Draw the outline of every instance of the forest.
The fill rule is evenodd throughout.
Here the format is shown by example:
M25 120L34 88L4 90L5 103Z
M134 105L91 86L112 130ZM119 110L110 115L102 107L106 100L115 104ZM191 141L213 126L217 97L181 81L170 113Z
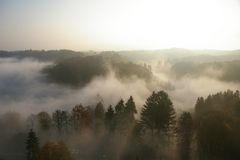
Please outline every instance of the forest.
M197 51L181 49L169 49L154 51L129 51L79 52L68 50L52 50L0 51L0 133L0 160L126 160L240 160L240 101L239 84L240 80L238 71L240 67L239 62L240 58L239 51Z
M122 98L115 105L105 106L103 102L99 102L93 107L77 104L70 110L64 110L58 109L51 113L44 111L34 114L29 115L26 119L22 119L17 112L9 112L1 116L0 122L1 132L1 139L0 148L8 154L7 159L12 156L18 159L37 160L48 160L101 159L138 160L175 159L186 160L190 159L209 160L219 160L240 159L240 128L239 124L240 118L240 96L239 91L234 91L228 90L210 95L205 98L199 97L192 112L185 111L180 113L175 112L174 105L168 95L165 91L159 91L153 92L146 100L138 116L135 102L134 97L130 96L125 102Z
M100 0L0 0L0 160L240 160L240 24L240 0Z

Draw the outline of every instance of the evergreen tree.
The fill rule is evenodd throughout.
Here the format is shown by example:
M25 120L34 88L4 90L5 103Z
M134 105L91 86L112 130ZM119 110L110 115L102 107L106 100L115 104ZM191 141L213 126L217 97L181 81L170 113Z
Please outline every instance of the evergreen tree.
M67 111L60 110L56 110L53 114L53 117L52 115L53 122L55 126L58 130L59 133L61 134L64 128L66 130L69 124L69 116Z
M26 154L27 160L36 160L38 159L39 149L39 142L38 138L33 130L31 129L28 134L26 142Z
M239 113L236 108L240 108L240 100L239 91L234 92L230 90L225 91L210 95L206 98L198 98L195 108L195 112L196 118L195 116L196 132L196 142L199 155L199 159L219 159L223 160L236 159L240 159L240 140L239 133L240 135L239 118Z
M119 99L121 100L116 104L115 109L114 125L114 130L118 130L117 131L116 133L123 134L121 135L125 134L127 124L126 123L126 116L125 112L126 114L125 109L126 109L123 99Z
M178 144L179 150L179 154L180 160L189 160L190 158L190 150L192 138L193 132L193 122L191 114L189 112L186 112L182 113L178 121L177 130L176 128L177 134Z
M77 105L72 109L71 116L71 122L72 126L75 131L79 131L81 129L82 125L81 118L82 114L80 113L84 112L84 107L80 104L81 105Z
M95 133L99 134L100 133L104 130L104 122L105 112L103 104L100 102L96 105L94 112L94 119L95 117L94 122L94 127Z
M196 105L195 103L195 108L196 116L200 115L203 111L204 109L204 98L203 97L199 97L197 100Z
M134 115L135 114L137 113L136 106L132 96L130 96L130 97L126 103L125 106L125 111L127 118L128 123L132 124L134 121L135 120Z
M117 115L122 115L120 114L124 113L125 106L124 103L123 99L120 99L120 100L115 107L115 110Z
M111 105L110 105L107 110L105 114L105 125L108 131L111 132L113 131L114 127L114 111Z
M105 112L103 104L100 102L96 105L94 113L96 119L101 120L103 120L105 115Z
M141 112L140 123L141 121L142 128L147 129L151 131L152 135L154 135L154 133L166 132L169 131L175 122L175 111L173 107L173 105L170 99L169 98L167 93L163 91L156 92L158 93L153 92L151 96L147 98L147 99L144 106Z

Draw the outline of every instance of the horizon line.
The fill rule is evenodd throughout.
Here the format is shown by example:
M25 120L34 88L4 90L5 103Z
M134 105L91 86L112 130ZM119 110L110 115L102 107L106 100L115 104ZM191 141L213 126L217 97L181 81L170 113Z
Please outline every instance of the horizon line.
M125 49L113 50L91 50L93 49L85 50L77 50L65 48L53 49L34 49L28 48L30 49L13 49L15 50L7 49L0 49L1 53L2 51L9 52L26 51L46 51L44 52L51 51L65 51L82 52L121 52L138 51L153 51L170 50L180 50L197 51L229 51L240 51L240 47L239 49L214 49L210 48L198 49L185 48L177 47L170 47L168 48L151 49L129 49L123 50Z

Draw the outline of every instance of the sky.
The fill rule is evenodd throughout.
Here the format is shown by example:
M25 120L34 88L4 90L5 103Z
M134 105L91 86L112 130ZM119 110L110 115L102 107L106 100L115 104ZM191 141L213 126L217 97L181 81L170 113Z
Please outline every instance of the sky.
M240 0L0 0L0 50L45 49L61 49L84 50L124 50L147 49L178 48L201 49L210 49L229 50L240 49Z

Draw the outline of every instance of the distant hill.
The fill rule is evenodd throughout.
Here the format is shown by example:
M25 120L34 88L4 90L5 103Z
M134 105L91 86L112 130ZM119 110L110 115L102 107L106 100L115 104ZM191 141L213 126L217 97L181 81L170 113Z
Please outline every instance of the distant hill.
M189 61L201 63L217 61L227 61L240 60L240 50L227 51L215 50L192 50L177 48L173 48L171 49L153 50L149 50L143 51L145 50L135 51L121 51L117 52L119 54L122 56L127 58L133 61L153 61L157 60L164 59L171 63L177 63L182 61L191 62ZM116 53L116 52L112 52L115 53Z
M104 55L113 54L117 54L124 58L134 62L147 62L159 60L164 59L173 64L183 61L190 62L195 62L202 63L216 61L225 61L240 60L240 50L227 51L215 50L193 50L178 48L170 48L172 49L150 50L140 50L118 51L109 51L97 52L91 51L83 52L79 52L68 50L51 50L47 51L43 50L36 51L38 50L11 51L0 51L0 58L4 58L11 57L22 59L23 58L33 58L42 61L60 61L71 58L81 56L97 55L98 54Z
M31 58L36 59L42 61L60 61L62 60L71 58L80 56L84 56L84 53L82 52L77 52L69 50L51 50L47 51L41 50L42 51L32 50L26 50L22 51L0 51L0 58L18 58L16 59Z
M70 86L83 86L89 82L95 77L100 76L106 76L109 72L111 68L120 80L126 80L131 78L134 76L141 79L146 80L146 81L152 78L152 73L146 68L140 65L131 62L124 59L120 56L116 54L100 54L98 55L94 55L81 57L77 57L69 59L59 62L54 65L44 69L43 71L46 75L49 81Z
M212 76L211 73L206 73L206 69L210 68L217 72L221 71L223 75L218 75L218 79L225 81L240 81L240 50L227 51L209 50L192 50L177 48L171 48L173 49L151 50L145 50L115 51L93 52L95 51L79 52L68 50L51 50L47 51L43 50L39 51L30 50L20 51L0 51L0 58L19 58L17 59L29 58L36 59L40 61L51 61L55 63L55 65L51 66L44 70L44 72L47 76L48 80L67 85L76 85L81 86L87 83L96 76L106 76L110 68L115 72L117 77L122 80L125 80L135 76L144 80L147 80L152 77L152 73L148 68L141 65L145 63L150 64L151 61L158 61L164 59L172 64L172 74L180 78L181 77L188 75L197 77L203 75Z
M206 76L218 78L220 80L225 81L236 82L240 82L240 60L233 60L235 61L213 62L204 63L184 62L176 63L176 64L172 66L171 70L173 75L175 75L180 78L186 76L191 76L195 77ZM210 69L210 73L209 71Z

